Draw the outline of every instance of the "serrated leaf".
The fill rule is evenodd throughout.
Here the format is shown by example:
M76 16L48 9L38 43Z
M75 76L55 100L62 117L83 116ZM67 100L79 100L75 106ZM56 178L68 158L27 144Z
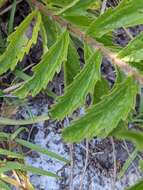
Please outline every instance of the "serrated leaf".
M26 17L24 21L17 27L15 32L14 32L8 37L8 41L9 43L7 48L4 53L0 56L0 75L4 73L9 69L13 70L19 61L23 61L22 60L25 54L28 54L29 50L30 50L31 46L37 42L38 33L40 28L41 20L40 12L34 11ZM36 18L36 22L32 32L32 34L28 34L28 29L30 25L34 18Z
M141 24L143 23L142 17L143 15L143 1L141 0L122 0L120 4L115 8L109 8L105 13L100 16L94 21L91 24L88 29L87 34L93 37L97 37L98 38L102 36L108 32L113 30L124 26L127 27L136 25Z
M116 128L118 124L121 120L125 120L127 118L128 114L131 110L134 107L135 103L136 94L138 89L136 84L134 83L134 79L130 77L127 80L120 84L116 86L109 95L105 96L104 97L99 103L94 105L88 110L84 116L71 123L71 125L63 131L63 137L65 141L70 142L78 142L84 139L85 138L91 138L96 136L100 136L105 137L114 129Z
M74 46L73 42L71 40L69 46L68 51L67 60L64 64L64 76L65 86L68 86L74 79L74 78L80 70L80 63L79 59L80 59L76 49Z
M89 58L88 63L86 63L84 67L81 71L75 78L73 82L67 87L65 94L57 99L58 103L53 106L50 112L52 118L58 119L62 119L66 116L70 115L75 110L85 102L85 99L88 93L92 91L96 82L99 80L100 76L100 68L102 56L101 56L100 52L96 52Z
M48 176L50 177L59 178L59 176L51 172L49 172L39 168L35 168L35 167L23 164L21 164L17 162L5 162L7 163L3 163L3 167L1 163L0 172L0 173L9 172L7 171L15 170L19 170L29 172L40 175Z
M52 157L50 158L54 158L60 161L68 163L67 162L69 161L67 160L61 156L53 152L46 149L39 147L41 146L36 145L24 140L20 139L16 139L15 141L19 144L28 148L30 148L30 149L46 155Z
M67 57L68 48L69 42L69 35L67 31L65 31L59 38L56 42L43 57L39 64L34 67L33 69L34 73L32 78L25 82L25 84L23 85L13 93L15 95L19 97L19 98L23 98L27 96L29 92L33 96L37 95L42 89L42 88L46 88L48 82L52 80L55 74L59 69L61 66L62 62L66 61Z

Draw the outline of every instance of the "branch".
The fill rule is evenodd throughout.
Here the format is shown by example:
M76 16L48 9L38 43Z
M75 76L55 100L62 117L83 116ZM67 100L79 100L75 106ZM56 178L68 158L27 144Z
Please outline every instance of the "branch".
M140 74L139 74L137 70L129 65L125 62L119 58L118 58L116 54L112 52L108 49L102 44L98 42L94 39L88 36L83 32L81 31L76 27L75 27L68 22L61 18L60 16L54 15L52 11L48 10L46 6L36 0L30 0L31 3L41 12L47 16L50 16L54 20L62 26L60 27L67 27L68 30L75 36L79 38L80 38L93 47L100 50L104 57L105 57L109 60L115 65L117 66L124 72L128 75L132 75L139 83L143 85L143 76Z

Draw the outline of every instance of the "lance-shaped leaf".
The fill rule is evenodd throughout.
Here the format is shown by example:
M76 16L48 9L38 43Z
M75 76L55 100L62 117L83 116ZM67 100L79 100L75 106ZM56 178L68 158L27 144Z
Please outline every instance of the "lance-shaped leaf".
M68 86L74 79L74 78L80 70L80 65L79 56L77 52L76 48L75 48L73 43L71 39L68 50L67 60L64 64L64 76L65 86Z
M139 61L143 60L143 32L141 33L135 38L131 41L130 42L127 46L120 51L118 55L121 59L122 57L124 61L131 62L141 62Z
M40 29L41 19L40 13L34 11L26 17L24 21L16 28L16 31L11 34L8 38L8 46L4 53L0 56L0 74L2 74L6 72L9 69L13 70L17 64L17 63L23 59L24 55L28 53L33 43L34 44L35 44L37 40L39 29ZM29 27L34 18L36 19L35 21L35 25L33 29L32 34L29 33Z
M136 94L138 89L136 84L134 83L134 79L130 77L126 80L126 81L116 86L110 94L106 96L104 96L102 100L97 104L96 104L90 108L84 116L71 123L71 125L63 131L63 136L65 141L72 142L78 142L84 139L85 138L91 138L97 136L101 136L105 137L115 128L116 128L120 120L124 120L127 118L128 114L131 110L134 107Z
M88 61L85 65L81 72L76 76L74 80L67 88L65 94L61 97L58 98L58 103L54 105L50 112L52 118L58 119L62 119L66 116L70 115L75 110L84 103L86 96L89 92L92 92L95 84L100 77L100 68L102 56L101 56L100 52L97 52L91 56Z
M93 99L93 103L95 104L99 102L102 98L103 96L108 94L110 90L108 81L102 77L101 76L101 80L98 81L95 86L94 90Z
M69 42L69 35L67 31L65 31L59 38L57 41L49 50L43 57L39 64L34 67L33 69L34 73L32 78L31 78L21 87L14 92L15 95L21 98L23 98L27 96L29 92L30 92L32 96L34 96L40 92L42 88L46 88L48 82L52 80L55 74L59 69L63 61L66 61Z
M59 178L59 176L51 172L46 171L42 169L27 165L16 162L7 162L3 164L4 165L0 167L0 173L9 172L7 171L16 170L27 171L31 172L35 174L47 176L52 177Z
M31 149L32 150L36 151L43 154L50 156L52 158L54 158L60 161L65 162L67 162L65 163L70 162L63 157L53 152L39 146L31 143L27 141L20 139L17 138L15 141L21 145Z
M89 27L87 32L89 35L93 37L97 37L97 38L102 36L108 32L121 27L125 26L127 27L132 26L143 23L143 18L142 20L143 14L143 1L141 0L122 0L120 4L115 8L114 9L110 8L103 14L96 19Z

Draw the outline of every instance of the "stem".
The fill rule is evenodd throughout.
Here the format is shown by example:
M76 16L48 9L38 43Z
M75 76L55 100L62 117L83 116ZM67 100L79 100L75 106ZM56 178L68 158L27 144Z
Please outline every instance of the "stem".
M143 76L139 74L137 70L129 65L118 57L117 56L116 54L112 52L108 49L102 44L98 42L94 39L88 36L83 32L81 31L77 28L72 25L68 22L63 19L59 16L55 15L49 10L48 10L46 6L45 6L41 3L36 0L30 0L31 3L40 11L47 16L53 17L51 18L61 25L61 27L66 27L71 33L77 37L82 39L86 41L85 42L89 44L93 47L100 50L104 57L105 57L110 60L113 64L117 66L128 75L132 75L140 84L143 84Z

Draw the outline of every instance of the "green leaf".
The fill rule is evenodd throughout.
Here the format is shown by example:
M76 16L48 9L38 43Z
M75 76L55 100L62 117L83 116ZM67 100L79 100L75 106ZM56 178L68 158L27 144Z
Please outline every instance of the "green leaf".
M131 62L141 62L139 61L143 60L143 32L141 32L138 36L131 41L130 42L128 45L119 52L118 57L123 58L124 61Z
M143 180L139 182L133 186L127 189L128 190L142 190L143 188Z
M100 68L102 56L101 56L100 52L96 52L89 58L88 63L86 63L84 67L79 74L75 77L73 82L67 87L65 94L57 99L58 103L55 104L52 108L50 112L51 117L57 119L62 119L66 116L70 115L77 108L83 104L84 104L85 100L86 97L89 92L92 92L95 84L99 79L100 77Z
M93 104L95 104L99 102L99 100L100 102L103 96L108 94L110 89L109 86L109 84L107 80L102 77L101 76L101 80L97 81L96 85L95 83L93 98Z
M62 62L66 61L67 57L68 48L69 42L69 35L67 31L65 31L59 38L56 42L43 57L39 64L34 67L33 69L34 73L32 78L30 79L23 85L13 93L15 95L21 98L23 98L27 96L29 92L30 92L32 96L34 96L38 94L42 89L42 88L46 88L48 82L52 80L56 72L58 72L58 71L61 66Z
M136 94L138 90L137 86L134 82L133 78L130 77L122 83L117 85L116 86L111 92L111 93L106 96L104 96L102 100L97 104L93 105L90 109L87 110L86 114L82 117L71 123L71 124L68 128L64 129L63 134L64 140L68 142L78 142L84 139L85 138L91 138L97 136L101 136L106 137L113 129L117 127L117 126L121 120L125 120L127 118L128 114L131 110L134 107L135 103Z
M96 19L89 27L87 33L89 35L92 37L96 37L98 38L109 32L113 30L124 26L127 27L136 25L141 24L143 23L142 17L143 15L143 1L141 0L122 0L120 4L115 8L114 9L110 8L103 14Z
M0 56L0 75L4 73L9 69L13 70L19 61L23 61L22 60L25 54L28 54L29 51L32 45L32 44L36 44L39 30L41 22L41 18L40 13L39 13L36 11L34 11L26 17L24 21L17 27L15 32L14 32L8 37L8 41L9 43L7 48L4 53ZM36 18L36 22L31 35L28 32L29 27L34 18Z
M42 22L45 29L45 31L47 39L47 44L49 48L54 44L58 37L59 31L59 29L57 25L51 18L46 16L42 14Z
M93 23L93 18L83 15L66 15L62 17L65 17L63 18L75 25L85 30L86 29L88 28L91 23L92 21Z
M89 8L92 3L93 5L93 0L86 0L87 1L79 0L75 0L71 2L65 7L61 10L60 10L58 14L70 15L74 15L76 14L78 15L85 14L85 11ZM97 0L94 0L95 1Z
M2 190L12 190L6 183L1 180L0 181L0 186Z
M2 164L4 165L0 167L0 173L9 172L7 171L15 170L19 170L29 172L36 174L41 175L52 177L59 178L59 176L51 172L46 171L42 169L36 168L32 166L27 165L18 163L19 162L7 162Z
M68 163L66 162L70 162L61 156L53 152L49 151L48 150L38 146L38 145L33 144L27 141L20 139L16 139L15 141L19 144L28 148L30 148L30 149L46 155L52 157L50 158L54 158L60 161Z
M30 119L21 120L7 119L9 118L0 117L0 125L27 125L36 123L50 119L48 118L50 117L46 115L42 115L40 116L34 117Z
M79 59L80 59L76 49L74 46L73 42L71 40L70 42L68 51L67 60L64 64L64 76L65 86L67 86L72 82L74 78L80 70L80 63Z
M20 154L7 150L0 148L0 155L4 155L9 157L10 158L14 158L23 159L24 157Z

